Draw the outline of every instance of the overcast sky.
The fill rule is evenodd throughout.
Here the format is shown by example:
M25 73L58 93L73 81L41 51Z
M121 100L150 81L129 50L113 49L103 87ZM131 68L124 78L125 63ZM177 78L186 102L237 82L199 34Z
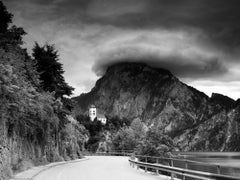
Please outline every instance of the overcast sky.
M42 45L47 42L56 45L60 55L60 62L64 65L66 81L75 88L74 94L78 95L83 92L88 92L94 85L97 79L101 76L108 65L122 60L141 61L148 63L155 67L162 67L168 69L182 81L204 92L209 95L213 92L221 93L235 99L240 98L240 11L240 0L3 0L9 11L14 14L14 23L24 28L28 34L25 38L25 46L30 50L36 40Z

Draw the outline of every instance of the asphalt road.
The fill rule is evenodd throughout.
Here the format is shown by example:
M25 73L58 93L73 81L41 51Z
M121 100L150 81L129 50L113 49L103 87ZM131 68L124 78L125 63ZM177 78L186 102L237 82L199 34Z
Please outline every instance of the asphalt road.
M33 179L36 180L169 180L170 178L163 176L158 176L153 174L147 173L141 170L137 170L136 168L132 168L129 164L127 157L109 156L89 156L88 160L79 162L66 164L54 167L41 173Z

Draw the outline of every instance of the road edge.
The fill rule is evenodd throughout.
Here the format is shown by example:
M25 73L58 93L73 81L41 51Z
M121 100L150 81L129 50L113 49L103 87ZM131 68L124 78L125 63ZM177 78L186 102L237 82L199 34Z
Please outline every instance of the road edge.
M24 173L28 174L26 173L30 170L33 170L33 168L37 168L37 166L34 167L28 170L22 172L15 175L14 176L13 178L9 179L10 180L34 180L34 178L36 178L39 174L43 173L43 172L55 167L67 164L75 163L83 161L89 160L89 158L85 157L81 159L79 159L68 161L56 162L48 164L44 166L39 166L39 170L35 170L37 171L29 174L30 175L25 175L26 177L25 176L24 178ZM19 175L20 177L18 177ZM22 175L23 177L21 177Z

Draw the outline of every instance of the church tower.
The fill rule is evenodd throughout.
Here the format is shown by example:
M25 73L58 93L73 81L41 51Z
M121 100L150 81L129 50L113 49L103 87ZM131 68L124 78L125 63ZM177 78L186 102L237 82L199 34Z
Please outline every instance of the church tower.
M91 105L89 109L89 116L91 121L95 121L94 120L97 116L97 110L95 106L96 105Z

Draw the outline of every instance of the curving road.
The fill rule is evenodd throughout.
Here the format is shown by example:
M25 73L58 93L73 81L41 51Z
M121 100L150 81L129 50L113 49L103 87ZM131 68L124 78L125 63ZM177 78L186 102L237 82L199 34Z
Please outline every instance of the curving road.
M85 161L73 163L66 164L54 167L41 173L34 178L34 180L169 180L169 177L163 176L159 176L152 174L133 168L129 165L127 157L109 156L91 156Z

